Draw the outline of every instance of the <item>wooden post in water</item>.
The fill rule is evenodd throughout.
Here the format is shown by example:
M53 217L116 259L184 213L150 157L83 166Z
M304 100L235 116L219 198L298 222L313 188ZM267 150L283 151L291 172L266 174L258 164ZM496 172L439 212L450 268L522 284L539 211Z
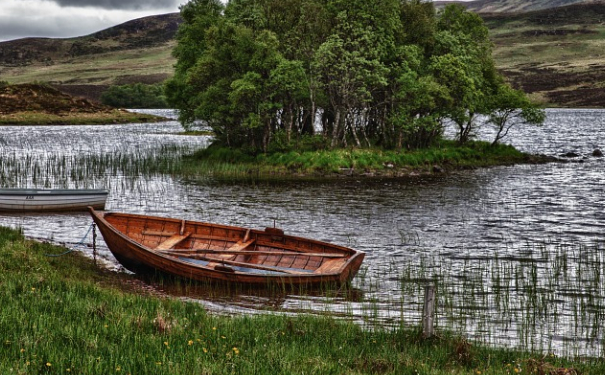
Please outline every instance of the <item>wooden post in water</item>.
M436 288L435 285L425 285L424 302L422 318L423 338L429 338L434 335L434 317Z
M95 265L97 265L96 239L97 235L96 234L96 223L93 223L92 225L93 239L93 244L92 242L93 250L93 257Z

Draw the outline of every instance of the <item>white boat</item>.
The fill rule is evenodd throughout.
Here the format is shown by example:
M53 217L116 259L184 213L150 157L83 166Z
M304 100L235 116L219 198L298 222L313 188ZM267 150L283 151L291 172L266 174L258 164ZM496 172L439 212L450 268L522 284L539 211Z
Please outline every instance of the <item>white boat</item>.
M98 209L104 209L108 193L106 189L0 189L0 211L57 211L86 210L88 206Z

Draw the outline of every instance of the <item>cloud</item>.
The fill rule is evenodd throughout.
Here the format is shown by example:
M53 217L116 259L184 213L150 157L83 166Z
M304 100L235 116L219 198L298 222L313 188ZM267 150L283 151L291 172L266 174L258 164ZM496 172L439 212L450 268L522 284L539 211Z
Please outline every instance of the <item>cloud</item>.
M0 0L2 4L0 8L0 41L31 37L74 37L86 35L123 23L130 20L156 14L178 12L179 0L71 0ZM148 7L161 5L163 7L146 9L137 9L137 6L143 7L144 3ZM118 9L110 9L111 3L120 3ZM68 2L74 6L67 6ZM88 5L83 7L75 5Z
M179 0L49 0L63 7L92 7L106 9L139 10L176 8L180 4Z

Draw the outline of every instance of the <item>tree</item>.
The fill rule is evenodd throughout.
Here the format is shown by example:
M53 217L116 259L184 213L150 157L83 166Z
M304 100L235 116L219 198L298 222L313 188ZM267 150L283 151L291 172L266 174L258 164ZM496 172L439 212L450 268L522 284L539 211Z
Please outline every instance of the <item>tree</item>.
M177 37L175 76L167 82L165 89L169 102L180 111L180 119L184 126L196 120L203 120L214 130L215 142L256 152L268 151L272 142L279 142L281 148L317 131L323 143L336 147L362 147L376 145L387 148L415 148L429 146L442 136L441 121L447 118L457 123L459 142L466 142L473 132L477 115L492 115L494 123L509 124L512 118L505 111L515 103L500 88L503 81L494 65L487 29L480 18L459 6L448 6L437 15L432 3L421 0L230 0L225 7L217 0L193 0L181 8L184 20ZM503 125L501 134L506 134L507 128ZM522 114L530 119L530 111Z
M380 57L382 45L377 33L373 31L374 17L371 11L367 9L368 3L364 0L356 1L334 2L344 8L337 14L336 21L332 34L319 47L316 53L313 68L318 74L318 79L330 100L330 108L333 112L334 119L331 125L331 146L347 145L347 135L351 136L357 146L362 146L358 132L359 124L354 121L366 116L373 97L373 92L387 86L386 75L388 71ZM367 119L362 119L362 124L367 122Z
M196 93L188 83L190 71L201 57L206 53L206 34L211 26L215 25L222 16L224 6L220 0L191 0L179 9L184 22L180 26L176 37L177 45L173 51L173 55L177 60L174 77L165 83L165 93L167 102L174 108L179 109L179 119L185 128L192 124L196 118L194 113Z
M497 92L490 99L490 108L487 123L492 124L496 129L496 134L492 145L496 144L503 138L507 136L512 127L522 124L541 125L544 121L546 116L544 110L537 108L537 106L531 103L525 94L521 91L513 89L510 85L503 83L498 88Z
M165 98L162 84L148 85L140 83L135 84L112 86L107 89L101 96L101 102L104 104L120 108L168 108Z
M487 98L492 95L497 85L498 75L495 68L491 54L491 45L487 28L480 17L474 13L468 12L460 5L447 5L437 21L437 33L430 66L434 76L444 89L444 95L447 99L445 105L440 109L442 116L451 119L458 127L458 139L460 143L466 143L472 134L476 118L480 114L486 112Z
M385 133L390 135L384 139L386 145L399 149L403 147L410 148L426 147L442 133L434 115L437 107L442 89L431 74L423 74L423 54L419 46L403 46L398 54L403 58L398 62L391 65L391 76L389 88L390 108L387 120Z

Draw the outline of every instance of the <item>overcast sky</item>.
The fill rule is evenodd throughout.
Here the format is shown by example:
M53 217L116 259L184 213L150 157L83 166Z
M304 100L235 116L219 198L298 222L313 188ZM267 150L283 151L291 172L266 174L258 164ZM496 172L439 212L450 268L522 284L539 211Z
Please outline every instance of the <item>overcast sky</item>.
M180 4L185 4L188 0L0 0L0 41L16 39L27 37L73 37L86 35L144 16L178 12Z
M0 41L16 39L26 37L72 37L86 35L134 19L150 15L178 12L179 6L188 0L0 0Z

